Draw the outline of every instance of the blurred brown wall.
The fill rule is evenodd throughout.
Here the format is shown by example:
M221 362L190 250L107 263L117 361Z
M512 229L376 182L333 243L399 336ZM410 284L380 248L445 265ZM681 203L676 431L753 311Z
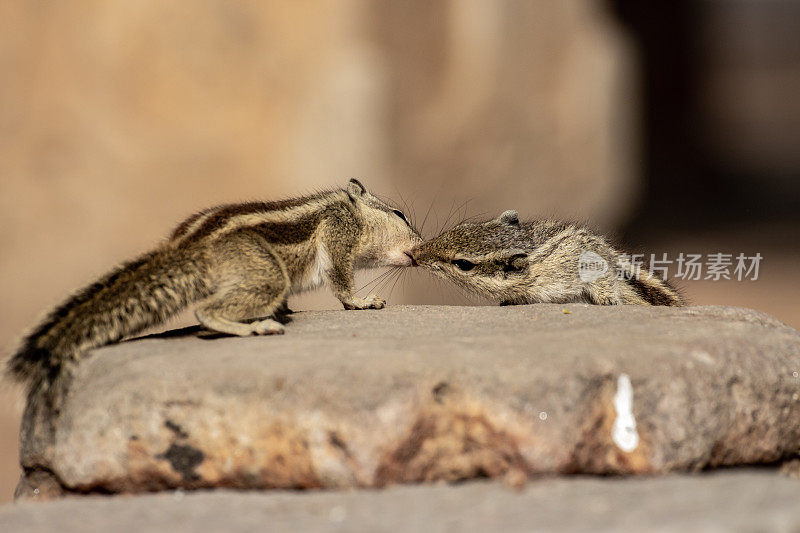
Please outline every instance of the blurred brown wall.
M636 46L641 69L642 109L641 149L642 177L640 202L626 233L639 235L680 228L687 232L700 228L726 229L738 225L800 224L800 109L800 38L800 3L795 0L675 0L671 2L642 2L638 0L610 0L610 4Z
M471 200L464 213L493 215L513 207L525 215L549 214L586 219L609 229L624 220L636 197L634 63L629 45L600 2L584 0L405 2L328 1L312 2L166 2L147 0L132 2L34 2L11 0L0 3L0 347L11 350L15 339L47 307L116 262L148 248L191 211L215 203L299 194L318 187L338 186L354 175L381 194L413 201L419 219L431 204L438 216L426 228L441 225L453 206ZM0 501L9 499L15 480L19 395L8 391L0 409ZM453 292L431 293L422 276L391 302L453 301ZM330 297L304 300L300 307L334 305Z

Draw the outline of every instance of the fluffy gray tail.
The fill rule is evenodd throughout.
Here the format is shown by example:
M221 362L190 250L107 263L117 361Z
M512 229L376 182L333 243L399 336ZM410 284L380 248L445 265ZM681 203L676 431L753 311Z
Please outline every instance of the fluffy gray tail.
M42 397L52 405L60 392L54 385L71 372L81 356L89 350L117 341L163 322L190 303L208 294L203 261L193 261L186 250L159 249L148 253L113 270L97 281L74 294L48 314L44 319L22 342L20 347L7 363L7 371L10 376L27 384L29 397L37 400Z

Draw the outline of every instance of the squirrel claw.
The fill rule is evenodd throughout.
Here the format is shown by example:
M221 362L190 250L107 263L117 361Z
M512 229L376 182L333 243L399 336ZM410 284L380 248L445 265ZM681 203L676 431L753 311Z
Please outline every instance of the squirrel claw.
M375 309L381 309L386 306L386 301L376 295L370 295L365 298L354 297L345 302L342 302L345 309L352 310Z

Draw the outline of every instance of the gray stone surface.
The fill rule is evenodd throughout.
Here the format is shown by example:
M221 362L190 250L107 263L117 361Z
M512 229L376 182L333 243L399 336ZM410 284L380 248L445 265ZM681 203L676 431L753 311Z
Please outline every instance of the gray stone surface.
M717 307L664 308L533 305L510 307L392 307L378 311L298 312L282 337L202 338L191 332L132 341L98 350L81 365L61 416L53 421L29 412L23 424L22 462L29 475L20 483L20 497L51 497L63 489L73 492L135 492L183 487L286 488L372 487L425 481L501 477L515 485L536 474L638 474L691 471L714 466L776 462L795 455L800 447L800 333L756 311Z
M455 485L399 486L380 491L238 492L227 490L165 493L131 497L71 497L57 502L13 504L0 508L0 531L36 533L41 532L149 532L350 531L354 532L409 531L444 532L513 531L759 531L800 531L800 483L777 474L772 470L734 470L710 474L678 475L636 478L599 478L579 477L534 480L519 492L494 482L474 482Z

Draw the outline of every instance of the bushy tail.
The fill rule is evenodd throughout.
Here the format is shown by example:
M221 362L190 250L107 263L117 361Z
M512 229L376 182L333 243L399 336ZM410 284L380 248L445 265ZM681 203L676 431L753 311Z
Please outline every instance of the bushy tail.
M20 347L8 362L7 371L10 376L27 384L30 397L46 399L51 404L59 392L54 385L72 372L72 368L88 350L118 341L164 321L190 303L208 294L204 261L194 260L186 250L158 249L122 265L73 295L48 314L44 319L22 342Z
M649 305L662 306L684 306L685 302L680 292L667 281L663 279L656 273L651 271L645 266L639 266L635 267L629 262L621 260L620 265L623 270L626 283L630 286L639 298Z

